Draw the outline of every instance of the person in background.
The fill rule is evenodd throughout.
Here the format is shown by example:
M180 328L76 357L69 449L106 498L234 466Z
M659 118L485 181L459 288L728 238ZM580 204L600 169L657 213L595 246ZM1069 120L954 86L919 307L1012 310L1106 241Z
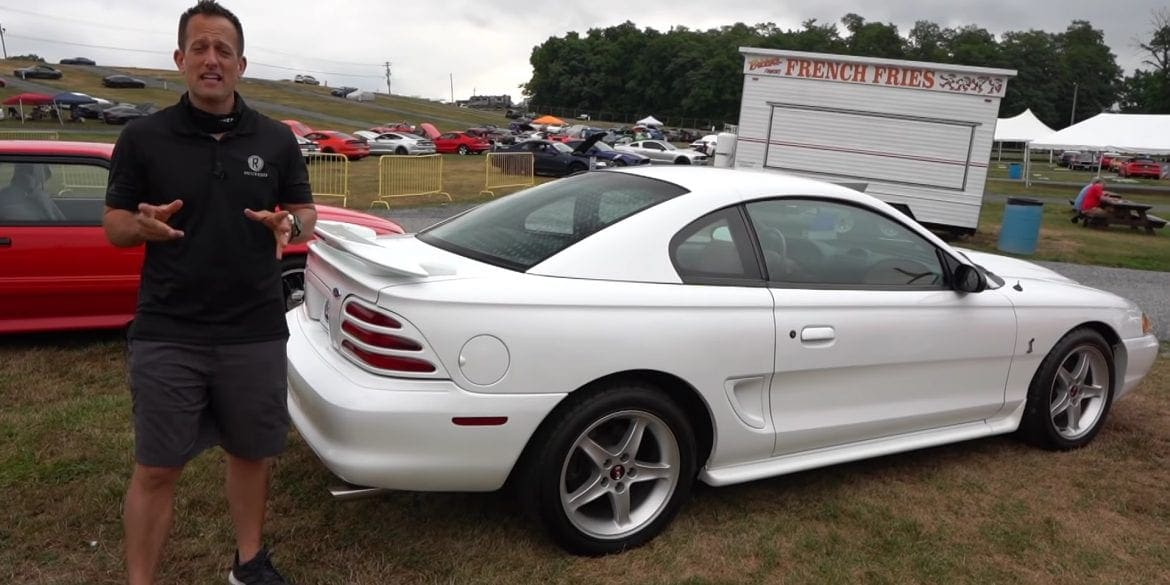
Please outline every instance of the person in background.
M1104 180L1098 177L1094 179L1091 183L1084 188L1082 194L1078 195L1076 208L1087 223L1093 218L1104 217L1108 212L1101 207L1102 200L1107 200L1114 199L1113 194L1104 190Z

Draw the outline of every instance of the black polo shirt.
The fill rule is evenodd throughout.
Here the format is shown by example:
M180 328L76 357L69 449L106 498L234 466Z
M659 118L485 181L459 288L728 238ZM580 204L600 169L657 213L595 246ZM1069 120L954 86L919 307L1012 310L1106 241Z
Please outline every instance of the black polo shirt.
M312 203L312 195L304 159L290 128L247 107L237 93L241 118L236 128L218 140L194 126L185 93L179 103L128 125L121 134L113 151L106 202L112 208L136 211L140 202L161 206L179 198L184 204L168 223L186 235L175 241L147 242L137 309L130 336L137 339L203 344L244 343L287 338L280 264L276 257L274 234L268 227L245 216L244 209L273 210L279 204Z

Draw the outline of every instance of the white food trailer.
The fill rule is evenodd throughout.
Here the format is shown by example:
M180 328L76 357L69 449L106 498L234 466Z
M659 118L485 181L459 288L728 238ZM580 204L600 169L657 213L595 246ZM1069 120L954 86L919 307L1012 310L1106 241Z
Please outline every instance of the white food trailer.
M733 164L736 168L774 170L810 176L833 182L865 185L865 191L912 215L921 224L954 232L971 233L977 227L1000 102L1015 71L942 64L742 47L740 51L745 57L743 94Z

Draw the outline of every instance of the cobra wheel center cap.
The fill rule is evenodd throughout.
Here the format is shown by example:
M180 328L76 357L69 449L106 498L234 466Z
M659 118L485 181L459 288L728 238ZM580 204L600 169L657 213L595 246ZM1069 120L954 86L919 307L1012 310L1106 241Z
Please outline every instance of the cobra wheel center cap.
M610 478L614 481L620 481L625 475L626 471L623 465L617 465L612 467L609 474Z
M1072 386L1070 389L1070 397L1074 398L1078 397L1078 396L1080 392L1080 387L1078 386Z

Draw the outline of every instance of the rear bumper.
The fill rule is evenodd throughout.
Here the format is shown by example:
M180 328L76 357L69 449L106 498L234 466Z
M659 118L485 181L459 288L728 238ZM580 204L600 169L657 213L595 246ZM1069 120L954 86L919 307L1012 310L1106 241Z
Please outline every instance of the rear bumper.
M335 474L351 484L389 489L424 491L491 491L501 488L532 434L548 413L563 399L564 394L482 394L467 392L448 380L412 380L376 376L359 369L331 348L327 331L300 309L288 312L289 411L297 430L326 466ZM456 426L452 417L456 417L507 416L507 423L497 426Z

